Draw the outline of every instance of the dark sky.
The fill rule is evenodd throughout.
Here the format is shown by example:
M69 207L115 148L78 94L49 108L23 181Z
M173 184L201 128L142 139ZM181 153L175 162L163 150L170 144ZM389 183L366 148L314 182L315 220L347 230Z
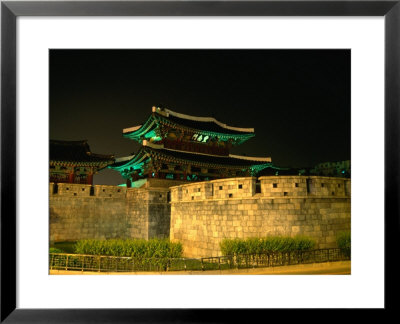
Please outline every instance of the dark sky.
M275 165L283 167L303 167L312 166L320 162L350 159L350 50L50 50L50 139L77 140L87 139L93 153L114 154L118 157L127 155L138 150L138 144L122 137L122 129L143 123L151 113L151 107L160 104L175 111L196 116L211 116L231 126L254 127L256 136L237 148L233 149L233 153L254 156L270 156ZM124 182L117 172L106 169L95 176L95 184L116 184Z

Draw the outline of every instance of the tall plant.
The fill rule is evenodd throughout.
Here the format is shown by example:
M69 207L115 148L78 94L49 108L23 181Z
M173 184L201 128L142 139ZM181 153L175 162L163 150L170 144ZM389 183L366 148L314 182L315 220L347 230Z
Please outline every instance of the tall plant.
M336 240L338 247L342 250L345 255L350 256L351 254L351 232L349 231L345 231L343 232L339 232L337 236Z
M302 236L291 237L277 236L270 236L272 237L259 238L237 239L224 239L220 244L221 253L224 255L251 254L281 252L302 251L311 250L315 245L315 241L310 238Z

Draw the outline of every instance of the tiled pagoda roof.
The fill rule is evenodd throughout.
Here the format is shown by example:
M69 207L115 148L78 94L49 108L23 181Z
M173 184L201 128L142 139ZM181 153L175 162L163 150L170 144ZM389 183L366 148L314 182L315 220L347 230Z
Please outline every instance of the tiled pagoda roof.
M177 124L198 130L216 132L214 133L237 134L251 134L255 132L249 129L243 129L243 131L233 128L227 128L222 126L217 120L213 121L212 118L204 120L194 119L189 119L176 116L169 114L168 119L170 121Z
M242 167L247 168L251 166L263 166L267 167L271 165L271 161L270 158L254 158L243 156L225 156L213 155L180 151L163 148L156 148L149 146L143 146L137 154L128 159L122 158L119 162L117 158L116 163L108 167L121 171L121 170L132 167L147 160L149 158L153 158L167 163L188 164L199 167L220 168L227 167L238 168Z
M115 160L113 155L104 155L92 153L88 144L86 140L76 141L72 141L50 140L50 161L55 162L72 162L94 164L102 164L106 163L109 164L114 162Z
M214 118L210 117L199 117L187 115L175 112L171 110L153 107L152 115L143 124L129 128L123 130L124 137L137 140L157 127L161 124L167 125L184 130L189 130L207 135L217 136L226 140L230 138L238 139L238 142L241 143L254 136L255 136L253 128L242 128L230 126L220 122Z

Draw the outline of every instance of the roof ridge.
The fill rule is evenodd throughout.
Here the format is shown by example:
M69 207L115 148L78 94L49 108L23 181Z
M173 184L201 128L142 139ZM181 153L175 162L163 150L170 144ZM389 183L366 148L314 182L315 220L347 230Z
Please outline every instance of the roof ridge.
M233 130L241 132L254 133L254 128L245 128L230 126L226 124L219 121L213 117L202 117L189 115L176 112L166 108L161 108L153 106L152 108L152 112L154 112L158 113L167 118L171 115L179 118L184 119L202 122L213 122L220 126L221 127L226 129Z
M229 157L240 159L247 160L255 161L268 162L272 162L271 157L261 157L245 156L239 155L229 154Z

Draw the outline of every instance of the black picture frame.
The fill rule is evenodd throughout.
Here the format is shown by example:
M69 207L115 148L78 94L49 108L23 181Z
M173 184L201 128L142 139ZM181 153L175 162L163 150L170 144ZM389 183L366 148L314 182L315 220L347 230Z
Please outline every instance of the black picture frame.
M1 1L1 8L1 322L10 323L111 323L174 322L178 323L207 322L236 322L240 315L246 314L252 318L263 316L266 309L237 309L233 310L225 309L204 310L186 309L22 309L16 309L16 133L16 19L20 16L384 16L385 24L385 192L385 311L396 308L395 289L398 285L398 275L394 274L394 256L398 254L397 246L393 242L399 233L399 161L400 149L399 145L400 99L400 0L360 1L284 1L269 0L249 1L165 1L89 1Z

